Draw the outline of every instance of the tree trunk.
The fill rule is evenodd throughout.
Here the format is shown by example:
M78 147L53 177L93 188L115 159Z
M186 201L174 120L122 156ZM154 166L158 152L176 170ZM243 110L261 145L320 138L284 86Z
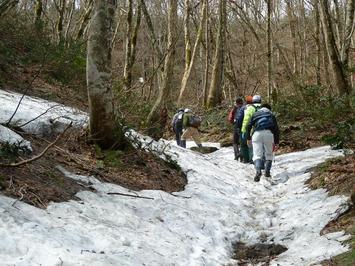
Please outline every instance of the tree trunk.
M162 78L162 85L159 89L159 93L155 103L153 107L148 116L147 120L148 124L150 123L159 121L160 127L164 126L161 120L162 119L161 115L165 113L167 100L168 102L169 89L171 89L171 84L173 73L175 47L177 39L176 35L177 35L176 29L177 25L177 10L178 0L169 0L168 23L168 35L167 50L164 63L164 70ZM164 128L159 128L162 130Z
M60 0L58 4L55 0L54 3L56 8L59 14L59 16L56 27L57 31L58 41L60 43L62 43L63 39L63 26L66 3L66 0Z
M42 0L36 0L35 13L35 25L37 25L37 26L41 25L41 21L43 9L43 5Z
M206 4L207 0L203 0L203 3L201 8L200 21L196 38L192 53L191 54L191 49L189 37L189 33L188 29L189 27L188 23L188 19L185 19L185 69L182 80L180 92L178 100L178 106L180 106L183 96L184 93L186 89L188 80L190 76L192 68L194 64L197 53L197 50L202 38L203 28L206 17L205 15ZM186 12L189 12L189 9L186 9ZM186 0L185 4L190 1Z
M88 33L87 60L87 84L89 103L90 125L90 134L92 139L102 148L110 148L119 145L121 134L118 135L119 130L115 120L113 97L111 86L111 49L110 51L111 32L110 28L114 14L115 0L95 0L94 5L93 16L91 22L90 30Z
M132 79L131 66L131 61L130 63L132 48L131 50L132 42L132 37L133 21L133 0L127 0L127 8L126 29L126 34L125 51L125 55L124 76L124 85L126 90L130 89Z
M296 19L293 13L293 11L292 4L290 0L287 0L286 3L286 7L287 13L289 20L290 30L292 39L293 57L293 73L297 75L298 75L299 71L299 59L297 53L297 46L296 29L295 22L296 24Z
M272 31L271 27L272 7L272 0L268 0L267 3L267 78L268 76L267 91L268 100L271 104L272 98L272 92L273 78L272 59Z
M209 12L209 4L208 0L206 1L205 18L206 16L205 23L205 42L206 46L205 55L205 67L203 81L203 97L202 102L204 107L208 106L207 105L207 101L208 93L207 94L208 86L209 66L209 62L210 58L209 53L209 41L210 43L209 36L209 20L208 16Z
M85 11L80 21L81 22L79 28L76 38L77 40L81 38L84 34L84 32L89 22L91 14L93 7L93 0L89 0L88 6L86 8L85 6Z
M208 98L207 103L207 107L210 108L214 107L221 103L223 75L224 69L224 50L225 42L226 20L226 0L219 0L219 21L215 52L214 61L210 86Z
M138 33L140 25L141 17L141 3L139 3L137 12L136 16L136 23L134 29L133 28L133 4L132 0L128 0L128 11L127 18L126 41L126 51L125 58L124 77L124 81L125 89L127 90L131 88L132 82L132 69L135 61L136 53L136 48Z
M66 27L65 35L64 37L66 42L68 42L70 28L71 26L73 15L75 8L75 0L72 0L70 4L70 10L68 19Z
M351 41L351 38L353 34L354 30L354 16L355 4L355 0L348 0L347 3L346 10L345 29L344 34L344 38L342 43L341 56L341 60L344 66L346 71L348 71L349 53Z
M321 86L321 51L320 32L320 21L318 3L317 5L318 0L314 0L314 4L315 20L315 31L316 51L316 82L318 86Z
M327 1L319 1L320 16L322 23L328 55L334 77L335 83L338 89L339 94L342 95L346 94L350 94L350 85L348 81L344 67L340 59L339 52L337 48L333 30L331 22L331 18Z

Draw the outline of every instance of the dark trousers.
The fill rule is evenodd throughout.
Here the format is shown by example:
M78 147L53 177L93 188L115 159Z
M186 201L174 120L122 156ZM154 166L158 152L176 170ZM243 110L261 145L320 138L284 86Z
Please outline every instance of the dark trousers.
M241 157L241 153L239 143L240 145L240 132L239 128L234 128L233 135L233 144L234 154L234 158L235 160L239 160Z
M182 132L183 128L179 126L175 126L174 130L175 132L176 142L178 146L182 146L181 140Z

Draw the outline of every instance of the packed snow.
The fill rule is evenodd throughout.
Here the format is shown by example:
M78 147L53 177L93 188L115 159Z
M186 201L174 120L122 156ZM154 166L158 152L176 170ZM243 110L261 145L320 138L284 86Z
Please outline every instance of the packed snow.
M72 126L77 127L84 127L88 122L87 114L74 108L68 107L61 104L47 101L39 98L35 98L16 93L0 90L0 123L6 124L11 119L11 125L14 126L19 127L25 132L44 136L63 131L68 124L72 123ZM19 107L17 103L21 103Z
M0 196L0 265L14 265L18 266L37 265L208 265L238 265L231 258L233 254L232 243L239 241L249 244L264 242L284 245L289 249L272 260L271 265L309 265L347 251L348 247L341 242L348 238L343 232L321 235L320 232L328 222L341 214L348 208L347 198L342 196L329 196L324 189L310 190L304 183L311 175L306 171L330 158L342 156L342 152L323 147L277 156L272 169L272 179L266 180L263 176L259 183L253 182L254 170L252 165L246 165L233 160L233 148L221 148L216 152L206 155L178 147L174 143L163 140L156 142L137 134L138 138L155 149L162 148L178 162L187 174L188 183L184 191L169 193L157 190L131 191L117 185L101 182L94 177L81 176L69 172L62 166L57 166L58 170L68 177L85 182L95 188L97 192L83 191L76 194L81 200L50 204L47 209L43 210L4 196ZM32 106L27 112L35 113L34 117L44 111L49 105L41 106L39 99L34 99ZM87 117L81 113L76 116L70 112L73 120L83 124L87 123ZM110 192L115 192L138 195L146 198L138 198L106 194ZM3 113L4 108L0 111L2 122L8 119ZM0 107L4 105L4 97L0 97ZM37 128L37 123L33 122L32 128ZM29 106L32 98L27 98ZM47 120L52 118L46 113ZM219 146L205 143L204 145ZM7 110L7 115L13 111Z

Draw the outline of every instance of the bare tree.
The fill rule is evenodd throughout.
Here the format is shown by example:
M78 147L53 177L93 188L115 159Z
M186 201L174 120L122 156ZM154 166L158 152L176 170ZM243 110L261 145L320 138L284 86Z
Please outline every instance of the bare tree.
M337 47L332 26L328 3L327 1L319 1L320 15L321 20L323 28L329 60L331 65L334 78L336 84L340 95L349 94L351 90L349 82L347 78L346 71L341 61L340 55Z
M181 84L180 92L178 100L178 105L180 105L183 97L183 95L186 89L188 80L197 55L197 50L202 38L203 28L205 22L206 16L206 12L207 0L203 0L202 4L200 17L200 21L195 42L192 53L191 54L191 49L189 31L190 26L188 25L189 20L190 10L189 6L190 6L189 0L185 0L185 23L184 27L185 31L185 68Z
M132 79L132 70L134 63L136 55L136 47L138 35L141 19L141 1L138 5L138 8L136 16L136 23L133 29L133 0L128 0L127 24L126 29L126 40L125 55L124 78L124 85L127 90L131 87Z
M216 48L214 58L211 81L210 85L208 98L207 103L208 108L214 107L220 103L222 99L222 87L224 67L224 45L225 41L226 21L226 0L219 0L219 15L218 30L216 44Z
M170 87L171 89L171 84L173 73L175 47L177 39L177 32L176 28L177 24L177 6L178 0L169 0L168 21L168 31L167 46L167 50L164 63L164 71L162 79L162 85L159 89L159 93L154 105L148 116L147 121L150 123L159 119L159 115L160 115L166 112L166 104L168 100L169 92Z

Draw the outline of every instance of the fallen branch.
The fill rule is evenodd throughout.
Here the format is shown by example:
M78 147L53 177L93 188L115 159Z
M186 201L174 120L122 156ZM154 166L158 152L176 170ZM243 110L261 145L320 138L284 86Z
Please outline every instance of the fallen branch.
M111 195L117 195L126 196L130 197L137 198L149 199L154 200L154 198L142 196L130 194L121 193L117 192L109 192L106 194Z
M0 164L0 167L17 167L34 161L37 160L43 156L52 146L56 144L59 139L64 135L67 130L71 127L72 123L72 121L65 129L62 133L58 135L56 139L52 142L39 154L27 160L23 160L19 162L8 164Z

